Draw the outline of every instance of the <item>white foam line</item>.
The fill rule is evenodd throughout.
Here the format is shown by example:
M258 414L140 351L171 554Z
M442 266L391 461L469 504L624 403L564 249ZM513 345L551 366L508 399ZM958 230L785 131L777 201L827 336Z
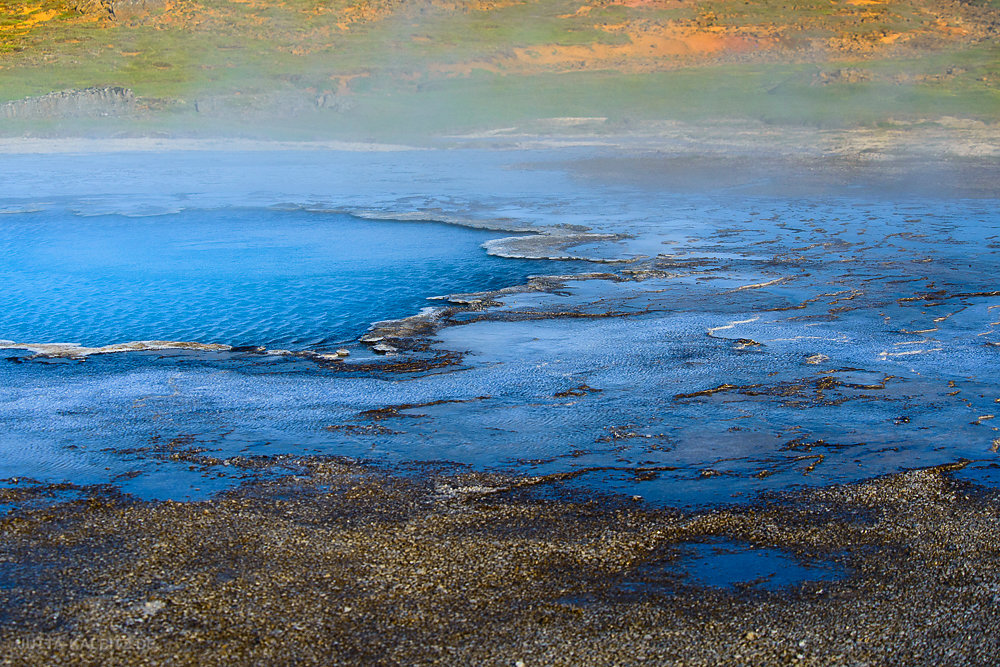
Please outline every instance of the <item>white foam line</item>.
M83 346L75 343L19 343L7 340L0 340L0 349L9 349L26 350L42 356L50 357L79 358L97 354L105 354L142 351L168 350L227 351L232 349L230 345L177 341L137 341L94 347Z
M886 360L890 357L897 357L910 356L927 353L944 351L942 347L932 348L902 352L889 352L885 350L878 355L881 360Z
M945 321L953 316L966 310L969 307L963 307L951 313L949 313L943 316L935 317L932 321L936 323Z
M744 285L730 290L730 292L734 292L751 289L757 289L774 285L790 280L790 277L785 276L766 282Z
M992 328L984 332L977 334L977 337L982 336L989 335L995 332L994 331L993 327L1000 326L1000 320L994 322L990 322L986 323ZM1000 308L1000 305L991 305L987 307L987 313L992 310L996 308Z
M708 336L714 337L715 332L733 328L738 325L750 323L758 321L760 318L759 316L750 319L730 322L726 325L717 327L709 328L707 331Z

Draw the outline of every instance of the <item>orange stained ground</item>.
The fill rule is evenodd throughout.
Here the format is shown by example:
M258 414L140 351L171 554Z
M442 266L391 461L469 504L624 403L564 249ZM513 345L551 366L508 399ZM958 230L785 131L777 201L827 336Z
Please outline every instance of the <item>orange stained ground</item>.
M733 53L767 50L776 47L777 41L772 29L762 27L755 30L714 27L703 28L669 24L652 28L635 29L624 26L600 26L609 32L621 32L628 37L628 43L616 44L563 45L552 44L514 49L514 56L503 63L506 67L516 69L572 69L614 66L618 69L634 69L641 70L656 69L665 65L664 61L716 55L724 52Z
M19 23L4 26L0 26L0 32L5 32L21 34L28 32L35 26L51 20L61 13L55 9L42 10L41 5L23 8L19 13L23 18Z

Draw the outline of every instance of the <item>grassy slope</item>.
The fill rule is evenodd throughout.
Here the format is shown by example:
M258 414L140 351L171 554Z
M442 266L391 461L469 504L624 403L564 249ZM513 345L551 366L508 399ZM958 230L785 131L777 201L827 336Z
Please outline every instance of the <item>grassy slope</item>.
M870 124L889 118L914 119L950 115L1000 121L1000 51L995 26L1000 25L1000 0L950 4L925 0L891 0L877 5L811 0L789 4L776 0L758 2L665 0L628 6L609 0L582 5L579 0L531 0L489 3L466 0L353 1L171 0L164 9L132 25L71 11L63 0L46 0L30 5L20 0L0 0L0 99L13 99L64 89L100 85L127 85L157 113L131 121L132 130L145 131L189 126L195 118L202 131L268 132L297 137L357 135L385 137L503 125L548 116L607 116L612 123L657 118L740 118L831 126ZM264 113L243 113L275 90L310 100L323 93L338 93L352 105L351 111L299 114L294 122ZM193 114L193 100L223 95L234 112L230 118ZM46 127L42 124L6 122L6 133ZM745 41L712 51L720 38Z

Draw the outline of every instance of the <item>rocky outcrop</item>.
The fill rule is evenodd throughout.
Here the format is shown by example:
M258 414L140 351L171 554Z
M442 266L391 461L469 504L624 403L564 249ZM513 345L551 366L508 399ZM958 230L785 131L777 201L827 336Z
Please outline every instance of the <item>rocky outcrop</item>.
M136 97L130 89L121 87L96 87L86 89L61 91L0 104L0 118L15 119L29 119L115 116L133 113L136 109Z

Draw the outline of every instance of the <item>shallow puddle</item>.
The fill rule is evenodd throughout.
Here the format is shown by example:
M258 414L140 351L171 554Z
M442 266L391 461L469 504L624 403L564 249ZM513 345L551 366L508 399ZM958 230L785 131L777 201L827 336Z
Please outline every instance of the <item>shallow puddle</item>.
M652 562L641 567L621 586L624 591L635 593L667 593L679 586L694 586L736 590L776 591L796 588L808 582L837 581L848 577L848 568L834 560L802 559L780 549L759 547L748 543L724 539L713 539L705 542L683 544L679 559Z
M688 545L684 549L690 553L682 560L690 582L699 585L718 587L740 587L749 586L766 590L795 587L805 582L816 581L834 581L845 578L848 574L846 568L834 561L796 559L786 552L777 549L755 547L750 544L724 540Z

